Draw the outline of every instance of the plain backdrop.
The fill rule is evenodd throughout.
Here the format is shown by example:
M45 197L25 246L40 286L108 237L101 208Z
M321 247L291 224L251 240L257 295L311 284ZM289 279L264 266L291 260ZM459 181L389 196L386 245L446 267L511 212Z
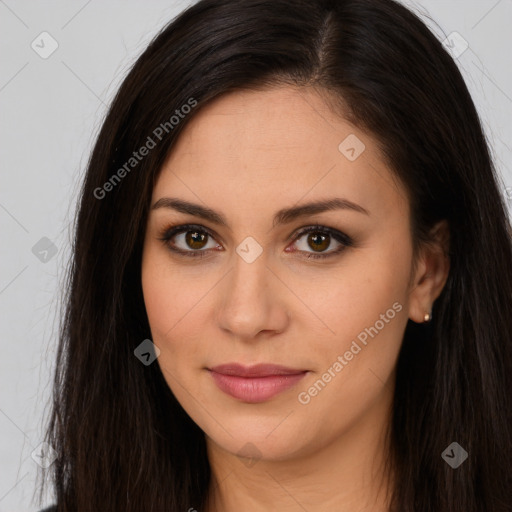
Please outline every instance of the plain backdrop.
M71 232L77 196L91 147L109 103L124 76L150 40L164 25L192 1L38 1L0 0L0 163L1 167L0 214L1 237L0 296L1 317L0 390L0 512L29 512L37 509L33 498L38 467L32 456L40 445L48 412L59 322L59 303L65 267L69 259ZM501 190L512 211L512 32L512 0L411 0L404 3L420 14L441 40L450 35L456 57L481 116L502 179ZM53 503L53 496L47 495L47 504Z

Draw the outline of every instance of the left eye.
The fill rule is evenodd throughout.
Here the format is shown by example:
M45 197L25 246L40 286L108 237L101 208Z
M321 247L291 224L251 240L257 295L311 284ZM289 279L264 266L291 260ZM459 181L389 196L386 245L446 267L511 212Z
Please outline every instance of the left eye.
M305 257L310 258L325 258L343 251L345 248L353 245L352 239L345 234L332 229L321 226L311 226L298 233L295 244L300 252L308 253ZM330 246L334 241L337 245L335 249L327 251ZM309 254L308 248L314 250Z
M294 236L295 244L299 246L294 249L286 249L286 252L294 252L305 253L307 258L327 258L344 250L345 248L353 245L353 240L348 236L343 233L333 229L322 226L309 226ZM205 228L201 226L189 225L183 225L169 228L164 231L159 239L163 241L171 251L180 255L195 257L204 257L207 252L222 247L214 242L214 236ZM333 242L337 244L336 249L327 251ZM182 246L178 247L181 242ZM312 249L311 253L308 249Z

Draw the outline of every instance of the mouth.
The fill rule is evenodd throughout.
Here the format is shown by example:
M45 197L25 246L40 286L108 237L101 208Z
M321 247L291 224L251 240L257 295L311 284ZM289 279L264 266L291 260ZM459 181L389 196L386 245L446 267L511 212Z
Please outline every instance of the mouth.
M247 403L258 403L263 402L292 387L298 383L308 372L308 370L294 369L272 364L261 364L248 367L235 363L231 363L213 367L208 369L215 383L220 390L234 398Z

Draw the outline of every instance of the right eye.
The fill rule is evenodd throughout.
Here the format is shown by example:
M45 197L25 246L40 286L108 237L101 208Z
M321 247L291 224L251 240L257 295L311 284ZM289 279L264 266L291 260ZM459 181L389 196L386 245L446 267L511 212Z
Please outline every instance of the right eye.
M172 252L182 255L192 257L204 257L205 253L215 248L221 247L214 242L213 235L205 228L201 226L188 224L188 225L171 226L166 228L159 237ZM211 242L207 239L212 238ZM209 241L211 246L208 247Z

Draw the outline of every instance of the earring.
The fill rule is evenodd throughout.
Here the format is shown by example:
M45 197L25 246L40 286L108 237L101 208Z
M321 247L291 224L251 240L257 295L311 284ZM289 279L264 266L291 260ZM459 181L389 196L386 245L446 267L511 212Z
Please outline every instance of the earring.
M430 322L432 319L432 310L431 308L430 313L425 313L424 318L424 322Z

